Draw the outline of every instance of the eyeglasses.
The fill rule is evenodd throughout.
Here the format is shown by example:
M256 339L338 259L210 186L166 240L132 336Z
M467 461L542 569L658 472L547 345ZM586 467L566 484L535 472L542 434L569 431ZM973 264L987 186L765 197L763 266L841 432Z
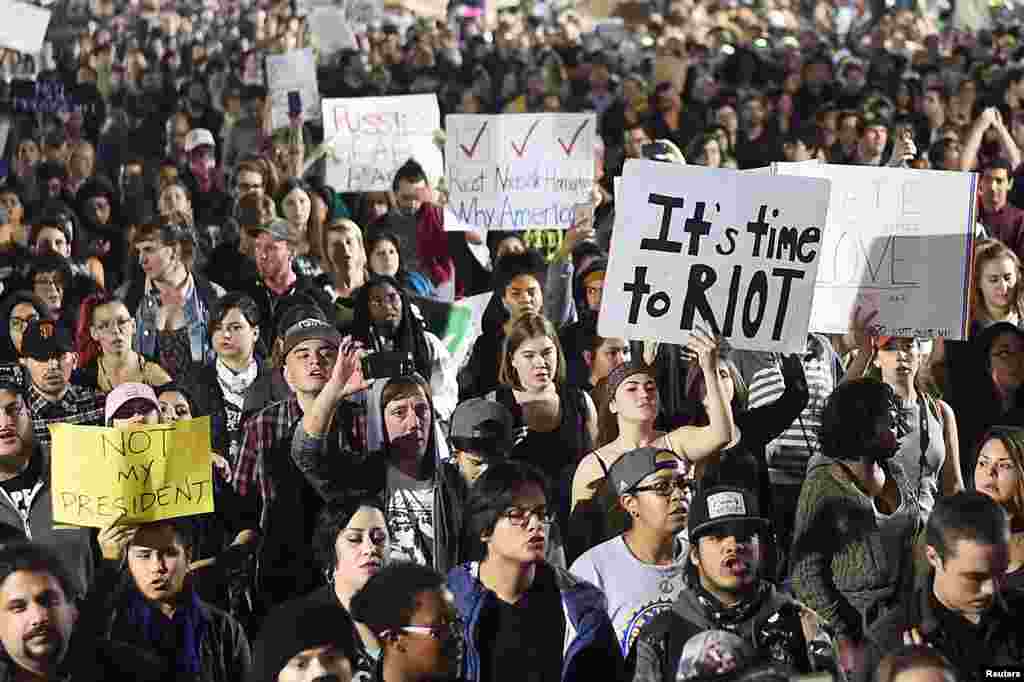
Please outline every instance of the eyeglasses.
M12 317L10 318L9 325L10 329L19 332L24 332L31 322L41 319L37 316L32 316L23 318L19 317Z
M546 504L531 508L512 507L503 512L502 516L507 519L513 524L524 528L528 526L531 518L536 517L542 524L549 525L553 523L553 516L549 513Z
M436 640L445 640L453 637L457 637L461 636L462 628L462 622L460 618L455 618L445 624L437 625L411 625L394 628L400 631L417 634L427 635Z
M61 290L65 289L62 281L51 278L40 278L35 280L34 281L34 287L47 288L52 287Z
M111 320L98 324L94 325L95 329L102 334L110 334L114 333L115 329L121 332L127 332L134 323L134 320L130 318L124 318L117 320Z
M671 479L662 479L657 483L645 486L637 486L632 489L632 493L643 492L651 492L660 497L671 497L675 490L679 490L686 496L691 496L693 491L693 480L683 477L675 477Z
M374 307L379 308L383 308L387 306L398 307L401 302L401 296L397 293L391 293L381 297L374 297L369 299L369 304Z
M263 186L262 183L238 183L237 186L240 194L245 194L249 192L256 191L260 190Z

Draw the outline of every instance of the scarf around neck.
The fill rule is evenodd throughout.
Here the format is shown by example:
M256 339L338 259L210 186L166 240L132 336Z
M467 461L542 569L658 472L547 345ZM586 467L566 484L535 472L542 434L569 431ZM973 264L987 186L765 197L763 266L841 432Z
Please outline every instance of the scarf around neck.
M149 603L137 589L131 589L128 610L131 623L139 628L143 638L154 650L162 652L161 643L165 641L169 631L173 631L172 639L177 645L175 655L175 668L178 673L202 674L202 644L210 624L201 607L198 595L194 589L186 586L184 592L180 595L181 603L171 619L166 618L157 608Z
M240 411L243 409L245 394L255 381L258 371L258 365L254 356L246 368L240 372L236 372L227 366L219 357L216 361L215 367L219 384L222 390L225 400Z

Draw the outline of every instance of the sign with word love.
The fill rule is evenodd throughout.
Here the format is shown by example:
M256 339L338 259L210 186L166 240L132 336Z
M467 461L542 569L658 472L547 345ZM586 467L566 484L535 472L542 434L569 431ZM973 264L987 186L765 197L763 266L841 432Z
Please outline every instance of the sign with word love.
M36 54L42 50L45 37L51 16L51 11L32 4L15 0L0 0L0 16L3 20L0 24L0 47L9 48L23 53Z
M57 424L49 426L52 436L52 463L51 484L54 522L101 528L119 519L121 523L145 523L163 519L214 512L212 467L209 417L168 424L114 428Z
M507 114L503 115L451 115L446 117L447 142L445 150L450 209L457 219L457 223L490 230L522 230L534 228L568 228L572 226L575 204L588 201L594 180L594 148L596 121L594 114Z
M433 186L443 173L442 153L434 141L434 135L440 128L440 112L436 94L399 96L323 99L324 139L332 142L333 155L328 156L326 180L340 192L389 191L396 171L411 158L421 165Z
M272 125L274 129L289 126L289 92L298 92L301 100L302 114L306 121L317 120L322 112L316 72L316 59L312 47L280 54L267 56L265 65L271 99Z
M716 331L735 348L779 352L797 352L804 349L828 209L829 183L821 179L778 177L630 159L625 165L597 328L602 336L685 344L696 326Z
M967 338L969 327L969 303L971 260L976 219L976 175L971 173L835 165L774 163L774 174L824 178L831 181L829 220L823 243L810 325L812 332L846 333L857 307L864 312L879 311L873 322L879 334L909 337L942 337L958 340Z

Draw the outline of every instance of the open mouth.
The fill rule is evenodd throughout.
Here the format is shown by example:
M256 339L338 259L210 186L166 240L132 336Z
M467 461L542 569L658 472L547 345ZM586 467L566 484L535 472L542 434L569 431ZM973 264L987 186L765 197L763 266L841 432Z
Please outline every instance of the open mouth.
M736 577L744 576L749 572L749 568L746 562L734 557L727 559L722 564L727 573Z

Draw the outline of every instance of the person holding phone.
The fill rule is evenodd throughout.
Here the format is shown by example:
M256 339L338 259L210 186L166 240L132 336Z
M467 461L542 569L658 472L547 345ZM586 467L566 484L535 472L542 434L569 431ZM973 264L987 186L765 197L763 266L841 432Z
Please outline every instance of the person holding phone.
M414 312L408 296L397 280L389 276L374 276L356 293L351 335L371 354L391 352L402 354L412 361L409 370L429 378L435 408L441 421L448 422L458 400L457 370L448 350L438 337L424 327L423 322Z

